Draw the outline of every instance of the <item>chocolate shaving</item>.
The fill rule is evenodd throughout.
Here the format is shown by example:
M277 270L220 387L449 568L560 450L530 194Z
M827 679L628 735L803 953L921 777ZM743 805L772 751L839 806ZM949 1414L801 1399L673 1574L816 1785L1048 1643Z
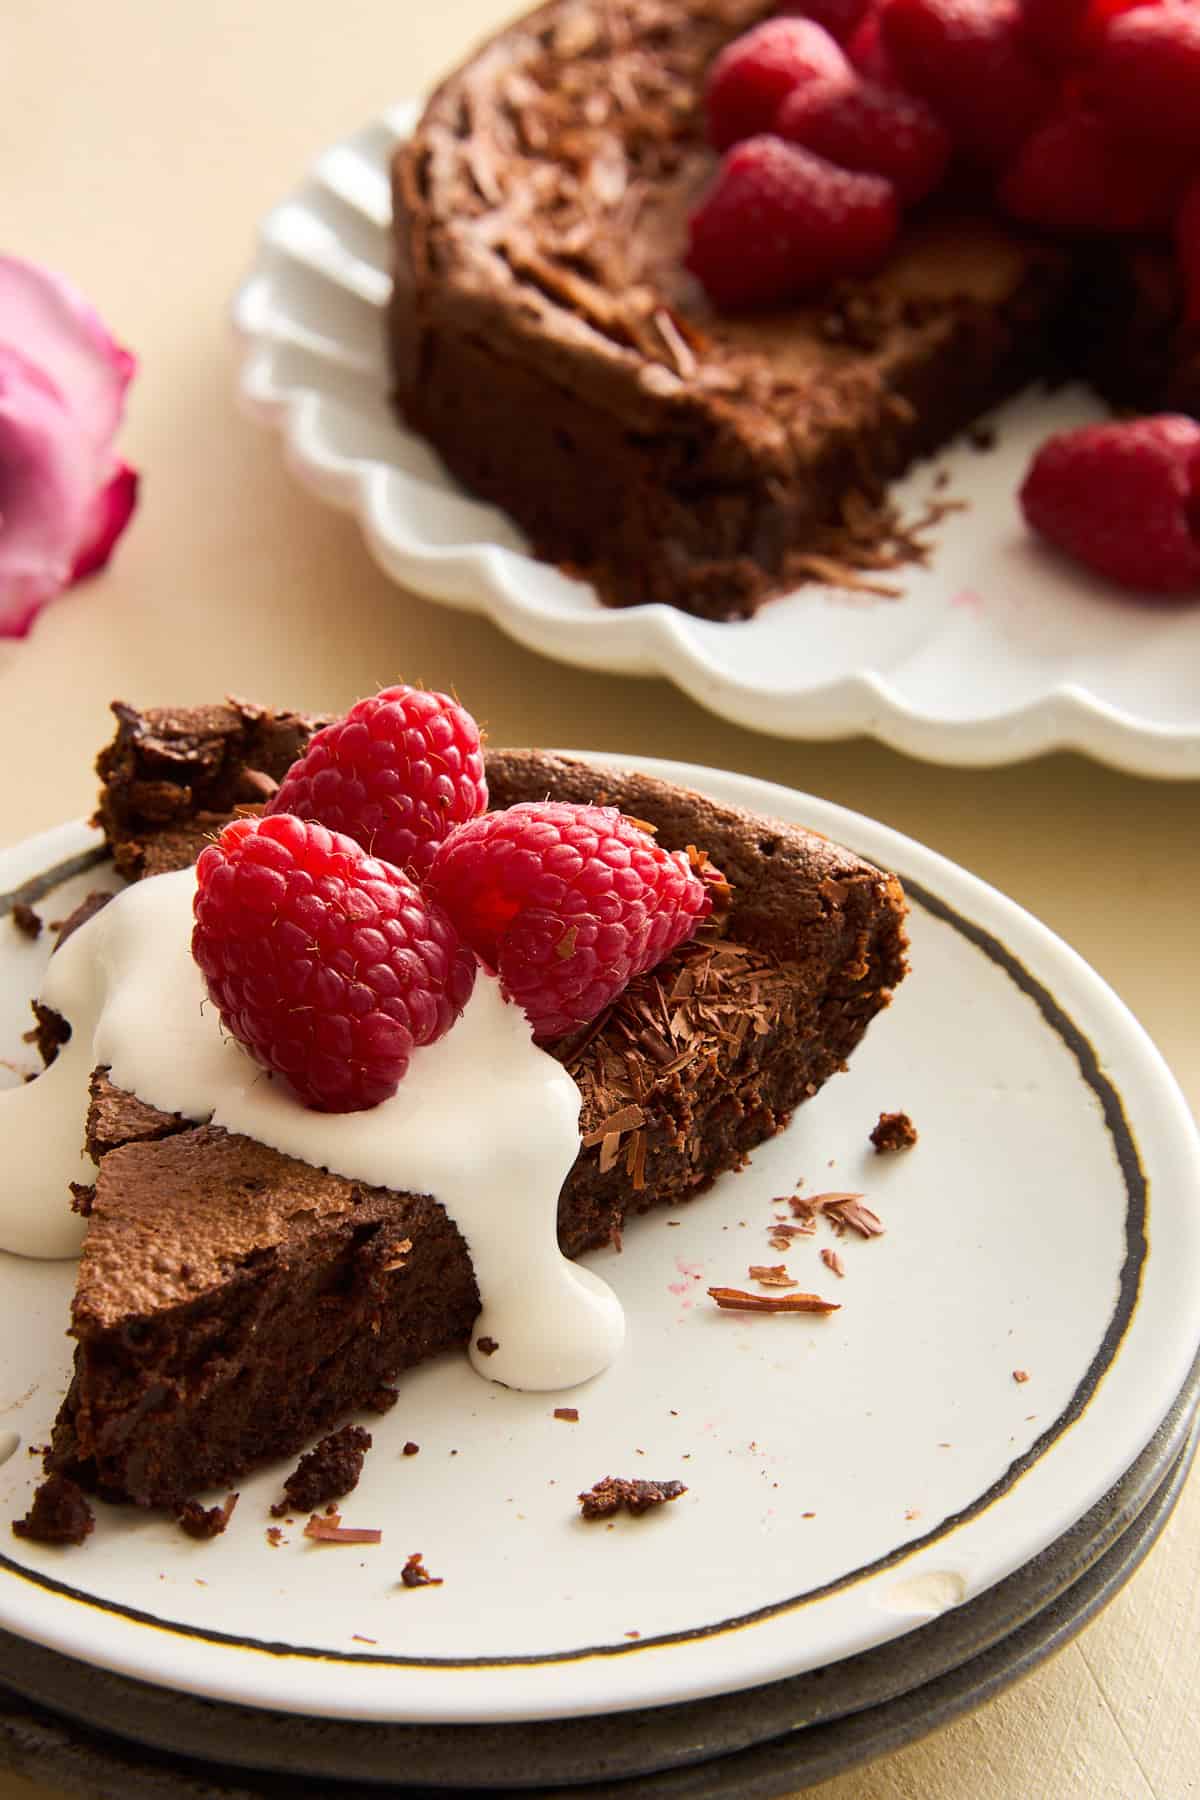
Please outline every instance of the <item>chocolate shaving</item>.
M414 1552L407 1559L401 1572L401 1581L407 1588L413 1588L442 1585L444 1578L433 1577L426 1568L420 1552Z
M405 1238L400 1240L389 1248L389 1260L381 1265L381 1273L393 1272L406 1266L407 1257L413 1248L411 1239Z
M207 1540L220 1535L225 1531L239 1499L239 1494L234 1492L228 1495L224 1504L205 1509L195 1499L179 1503L175 1507L176 1519L181 1529L188 1535L197 1540Z
M784 1264L776 1265L750 1265L748 1271L749 1276L764 1286L777 1287L795 1287L799 1284L789 1274Z
M676 1499L689 1490L678 1480L658 1481L606 1476L589 1490L578 1495L582 1519L589 1520L609 1517L623 1509L636 1516Z
M579 1418L578 1410L573 1407L556 1407L553 1412L553 1418L569 1422L578 1422Z
M1014 1369L1012 1372L1012 1378L1015 1383L1019 1384L1023 1384L1029 1381L1030 1377L1029 1372L1024 1369Z
M622 1107L611 1115L600 1125L594 1128L582 1137L582 1143L585 1148L591 1147L615 1133L618 1137L623 1133L640 1128L645 1123L645 1114L643 1108L635 1102Z
M838 1199L826 1200L824 1212L836 1222L840 1222L864 1238L873 1238L883 1235L885 1228L876 1214L861 1202L861 1196L849 1195Z
M845 1271L841 1256L836 1250L828 1247L823 1247L820 1252L820 1257L825 1266L835 1275L839 1277L844 1277Z
M271 1547L280 1547L284 1541L282 1529L278 1526L269 1526L266 1531L266 1538Z
M304 1526L304 1535L316 1541L338 1544L379 1544L383 1538L381 1529L344 1527L335 1519L313 1514Z
M814 1294L804 1292L768 1295L751 1293L728 1287L711 1287L706 1291L721 1309L754 1312L797 1312L823 1314L840 1309L840 1303L829 1302Z

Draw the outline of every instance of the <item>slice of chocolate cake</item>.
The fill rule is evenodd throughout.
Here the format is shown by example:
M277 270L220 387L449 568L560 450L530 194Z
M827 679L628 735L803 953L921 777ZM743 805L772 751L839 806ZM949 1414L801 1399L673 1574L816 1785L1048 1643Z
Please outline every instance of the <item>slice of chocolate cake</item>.
M501 33L440 87L394 164L395 280L389 330L396 396L405 418L430 439L462 482L512 513L540 555L584 573L610 605L662 601L715 620L750 615L770 593L841 563L878 568L903 548L886 508L886 482L1051 365L1049 337L1068 287L1071 262L1065 249L983 214L922 208L878 277L844 282L811 303L737 317L718 314L684 266L687 216L715 169L701 107L705 73L723 45L778 8L766 0L551 0Z
M81 1200L89 1219L72 1316L77 1366L55 1429L48 1467L110 1497L167 1505L304 1447L347 1412L370 1405L384 1383L432 1352L467 1341L480 1301L466 1242L435 1197L384 1191L323 1172L245 1138L162 1114L122 1091L96 1071L87 1131L99 1178ZM628 988L603 1016L557 1051L580 1088L582 1149L559 1197L559 1241L568 1255L618 1239L629 1215L690 1198L776 1130L846 1059L905 971L904 902L898 881L821 837L726 807L661 781L532 751L492 751L486 761L492 807L545 798L611 804L655 827L667 847L701 846L728 875L734 895L724 935L694 939ZM302 747L314 722L234 705L186 712L118 710L117 740L102 755L102 818L119 865L135 877L186 866L244 795L278 779L277 746Z

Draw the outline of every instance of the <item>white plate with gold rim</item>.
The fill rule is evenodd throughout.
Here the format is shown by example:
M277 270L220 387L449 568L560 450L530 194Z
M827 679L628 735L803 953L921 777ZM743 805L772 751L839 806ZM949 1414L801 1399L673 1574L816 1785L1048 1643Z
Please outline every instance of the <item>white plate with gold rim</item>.
M494 1722L638 1709L766 1683L884 1644L990 1588L1059 1539L1130 1467L1181 1390L1200 1336L1200 1153L1188 1111L1160 1057L1116 997L1067 947L1001 895L888 828L818 800L728 773L639 762L721 799L813 826L901 873L912 897L912 973L842 1076L801 1109L788 1129L694 1206L632 1225L624 1253L591 1258L621 1295L630 1322L625 1352L604 1375L569 1395L578 1423L555 1419L556 1396L517 1394L480 1381L462 1358L443 1357L407 1377L344 1510L346 1522L381 1528L378 1547L316 1547L291 1528L277 1549L264 1536L284 1468L248 1480L227 1534L199 1546L162 1518L102 1506L95 1534L79 1552L54 1552L8 1538L0 1558L0 1626L68 1655L148 1681L243 1704L349 1719ZM44 1442L68 1375L70 1266L0 1257L0 1454L0 1520L23 1513L37 1476L27 1446ZM803 1283L843 1302L829 1319L718 1313L704 1298L708 1284L744 1285L749 1263L780 1259L767 1243L775 1196L806 1186L863 1190L888 1229L875 1241L817 1236L784 1259ZM688 1494L656 1514L597 1527L580 1523L573 1496L608 1472L683 1479ZM0 947L4 1056L21 1066L24 1007L46 953L6 926ZM95 841L83 826L68 826L0 857L0 889L7 890ZM866 1137L880 1110L909 1110L922 1135L912 1152L876 1158ZM445 1585L408 1591L398 1573L414 1549ZM840 1250L844 1279L818 1261L822 1245Z

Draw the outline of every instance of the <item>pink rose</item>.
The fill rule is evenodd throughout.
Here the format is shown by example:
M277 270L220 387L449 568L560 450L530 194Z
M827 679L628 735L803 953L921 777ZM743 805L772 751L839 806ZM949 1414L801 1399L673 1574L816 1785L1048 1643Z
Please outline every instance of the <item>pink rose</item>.
M103 567L133 511L137 496L138 474L113 455L113 441L123 413L125 393L136 366L134 356L116 343L93 308L64 280L17 258L0 255L0 637L24 637L41 608L59 592Z

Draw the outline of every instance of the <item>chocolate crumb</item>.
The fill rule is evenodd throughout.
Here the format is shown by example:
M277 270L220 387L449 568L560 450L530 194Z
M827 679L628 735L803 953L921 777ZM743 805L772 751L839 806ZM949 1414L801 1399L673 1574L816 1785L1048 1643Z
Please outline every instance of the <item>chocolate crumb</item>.
M578 1410L573 1407L556 1407L553 1412L554 1418L568 1422L578 1422L579 1418Z
M358 1642L370 1645L377 1645L378 1640L374 1638L355 1633L357 1634L352 1634L352 1641Z
M266 1533L266 1537L269 1544L273 1547L279 1547L284 1541L282 1530L279 1526L272 1526L267 1528Z
M295 1470L284 1482L285 1497L271 1508L272 1516L279 1517L292 1510L308 1511L350 1492L357 1485L366 1453L372 1446L372 1435L360 1426L347 1425L323 1438L311 1451L302 1456Z
M721 1309L754 1312L789 1312L825 1314L840 1309L840 1303L829 1302L814 1294L804 1292L773 1294L755 1294L728 1287L710 1287L707 1291Z
M15 928L30 940L37 940L42 929L42 920L33 907L23 902L17 902L12 906L11 917Z
M52 1473L35 1491L29 1512L24 1518L12 1521L12 1531L17 1537L44 1544L81 1545L94 1528L94 1515L79 1485L64 1476Z
M410 1440L405 1443L402 1450L403 1456L410 1456L418 1454L420 1448L418 1444Z
M223 1505L204 1508L195 1499L176 1504L175 1515L181 1530L196 1540L209 1540L224 1533L240 1496L235 1492L228 1495Z
M904 1515L906 1521L914 1521L920 1518L920 1509L914 1508L907 1508Z
M1030 1377L1029 1372L1024 1369L1019 1368L1012 1371L1012 1378L1016 1384L1023 1384L1029 1381Z
M381 1385L369 1397L365 1403L366 1409L378 1415L386 1414L396 1403L399 1397L398 1390L388 1385Z
M821 1261L832 1273L840 1278L844 1277L845 1271L841 1257L837 1251L827 1247L823 1247L820 1252Z
M877 1154L892 1152L911 1147L918 1141L918 1133L909 1116L903 1112L888 1113L884 1111L869 1136Z
M627 1630L623 1635L628 1639L633 1640L639 1640L641 1636L640 1630Z
M606 1518L623 1509L635 1516L674 1500L688 1491L685 1485L676 1480L658 1481L606 1476L589 1490L578 1495L582 1519L587 1520Z
M408 1557L402 1570L400 1579L404 1586L409 1588L442 1585L444 1578L433 1577L426 1568L423 1562L422 1553L414 1552Z
M489 1356L493 1355L500 1347L497 1340L489 1336L482 1336L476 1340L476 1347L482 1355Z

